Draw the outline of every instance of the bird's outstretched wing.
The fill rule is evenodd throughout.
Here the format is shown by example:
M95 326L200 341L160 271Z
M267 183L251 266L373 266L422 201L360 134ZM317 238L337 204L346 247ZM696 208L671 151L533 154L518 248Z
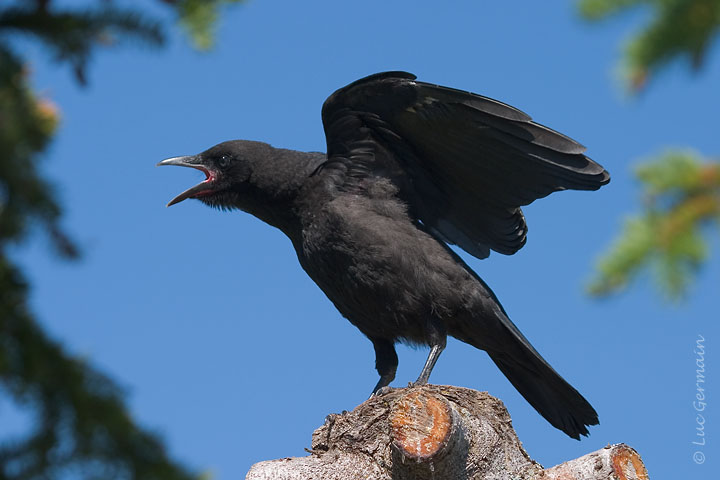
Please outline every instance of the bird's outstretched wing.
M323 103L322 116L327 139L328 165L342 168L344 187L349 190L362 190L371 178L385 177L393 181L415 217L434 233L449 243L456 244L478 258L487 258L490 249L506 254L513 254L523 246L526 240L527 227L520 207L555 191L567 189L594 190L609 182L609 175L605 169L584 155L585 147L564 135L532 121L524 112L498 101L472 93L416 81L414 75L403 72L387 72L368 76L336 91Z

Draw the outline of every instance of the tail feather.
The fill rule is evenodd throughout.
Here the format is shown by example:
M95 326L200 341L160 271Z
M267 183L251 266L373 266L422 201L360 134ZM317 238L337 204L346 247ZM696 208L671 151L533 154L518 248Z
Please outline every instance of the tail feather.
M597 413L585 398L542 359L535 351L525 350L525 354L520 356L489 352L490 356L494 362L517 390L548 422L571 437L579 440L580 435L588 436L587 426L599 424Z
M462 322L452 325L450 334L461 340L487 352L494 362L517 390L548 422L571 437L579 440L580 435L588 435L587 426L599 424L597 413L587 400L574 388L558 374L536 350L509 318L497 299L487 286L480 280L490 295L485 298L486 303L477 310L479 315L470 322Z

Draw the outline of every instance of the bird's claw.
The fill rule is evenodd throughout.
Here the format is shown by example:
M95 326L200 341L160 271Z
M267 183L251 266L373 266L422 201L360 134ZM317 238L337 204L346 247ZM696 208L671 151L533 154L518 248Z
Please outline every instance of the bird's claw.
M388 386L384 386L377 390L371 394L371 398L376 396L378 397L383 396L395 390L395 388Z

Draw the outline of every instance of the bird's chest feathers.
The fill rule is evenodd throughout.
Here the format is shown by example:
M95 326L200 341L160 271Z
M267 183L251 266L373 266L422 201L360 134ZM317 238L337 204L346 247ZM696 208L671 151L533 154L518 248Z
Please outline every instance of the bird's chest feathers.
M302 246L299 259L308 273L325 290L324 284L341 282L350 289L356 289L364 281L371 282L374 276L382 275L390 266L388 261L393 252L399 253L397 247L403 243L402 238L412 235L414 228L407 215L404 204L396 199L375 199L357 195L342 195L328 202L304 222L302 233Z
M381 263L377 256L388 255L391 249L399 245L402 237L408 237L415 234L415 228L409 218L404 203L394 198L370 198L358 195L342 195L328 202L303 223L302 236L302 254L306 260L319 266L330 263L337 269L345 269L375 260Z
M403 316L424 316L438 305L433 297L439 289L429 283L438 273L432 273L435 249L442 250L438 243L417 228L407 214L404 206L399 200L380 201L351 195L347 195L328 202L303 229L301 247L297 253L304 269L342 313L355 324L363 323L363 318L387 318L398 324L406 322Z

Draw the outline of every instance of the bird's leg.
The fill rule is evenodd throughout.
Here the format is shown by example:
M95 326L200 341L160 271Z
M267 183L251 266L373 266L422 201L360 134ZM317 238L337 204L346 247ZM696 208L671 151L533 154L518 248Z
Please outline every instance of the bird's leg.
M395 377L398 364L398 357L393 342L385 339L371 338L375 350L376 358L376 369L380 375L380 379L374 388L372 394L376 393L382 388L388 385Z
M431 349L424 366L418 378L413 385L423 385L428 383L430 375L440 355L445 348L447 339L445 332L439 329L431 334Z

